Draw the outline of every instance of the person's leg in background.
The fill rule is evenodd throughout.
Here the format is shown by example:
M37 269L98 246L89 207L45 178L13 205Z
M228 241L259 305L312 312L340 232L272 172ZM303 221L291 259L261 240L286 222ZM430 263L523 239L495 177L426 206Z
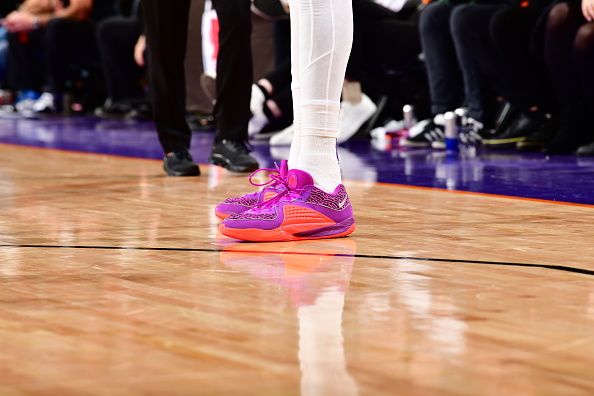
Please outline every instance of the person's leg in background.
M290 21L288 20L275 21L273 27L274 41L275 63L277 67L284 63L288 59L290 59Z
M535 5L528 7L506 7L496 13L491 20L490 27L491 37L496 50L490 58L482 56L479 60L487 63L481 66L487 71L497 65L494 71L500 75L496 80L501 82L499 92L511 106L510 110L511 118L493 135L482 142L491 147L515 147L521 150L540 150L551 137L553 126L551 116L545 112L545 108L550 108L552 94L549 88L548 78L542 66L542 54L532 49L532 42L536 33L535 28L544 9Z
M190 4L190 0L177 0L173 2L164 2L160 0L143 0L143 8L147 43L148 75L153 106L155 123L161 144L165 153L164 168L167 174L171 176L195 176L200 174L199 167L195 164L189 152L191 141L191 132L185 118L186 97L184 60L186 49L188 16Z
M27 33L8 33L8 59L7 80L9 88L17 93L17 102L16 106L18 111L32 111L32 107L46 81L44 69L38 65L45 65L45 58L43 44L43 39L45 30L43 29Z
M462 104L463 98L463 82L450 29L450 16L456 6L443 2L429 4L421 13L419 24L421 39L429 81L432 106L432 113L436 115L451 111Z
M554 138L547 148L550 153L572 153L587 140L583 135L583 131L588 129L587 122L590 110L586 109L586 102L574 56L574 45L577 33L581 26L586 22L581 12L579 3L563 3L556 4L549 13L545 35L545 58L553 86L561 108L559 125Z
M228 217L219 228L223 234L239 239L257 241L272 241L329 238L344 236L353 232L355 228L352 206L342 183L336 148L337 142L341 92L352 42L353 30L352 4L347 0L295 0L291 5L291 17L293 21L293 82L298 89L293 91L296 105L295 124L295 138L292 144L289 162L289 171L283 181L286 190L269 201L244 213Z
M138 81L143 73L143 68L137 65L134 59L134 48L143 30L142 24L136 19L121 17L114 17L101 22L97 29L97 39L101 57L103 69L107 85L108 98L104 106L98 109L96 114L103 117L124 116L132 110L132 102L146 96Z
M216 139L211 156L211 162L236 172L250 172L258 169L258 163L250 154L247 146L249 121L251 117L250 104L252 90L253 74L251 43L251 13L249 0L214 0L213 4L218 16L220 28L219 35L219 51L217 65L217 98L215 112L217 117L218 129Z
M65 90L68 79L72 74L72 65L83 66L90 66L93 61L97 59L97 46L95 36L95 23L88 21L78 21L62 18L56 18L49 21L45 29L45 44L47 60L47 74L48 86L47 92L43 94L34 106L34 110L39 113L61 111L62 103L62 96Z
M402 146L410 148L442 147L445 135L445 126L444 113L454 110L462 105L464 96L462 77L450 28L450 18L456 6L445 2L434 2L421 11L419 22L419 30L428 79L431 104L432 119L421 121L411 129L409 137L401 142Z
M496 51L491 39L489 28L492 16L505 5L499 5L466 4L456 7L451 16L450 23L458 60L461 68L464 82L465 100L468 111L468 117L474 121L477 128L475 132L481 130L485 124L491 124L487 112L489 88L485 77L498 78L498 74L490 70L487 74L479 66L483 64L487 64L492 61L497 62L498 58L491 55ZM490 69L496 69L498 65L492 65ZM500 85L500 81L494 81L495 85ZM481 57L487 60L481 62Z
M249 136L253 136L267 129L270 123L277 119L283 118L289 115L292 119L292 101L286 94L287 88L290 92L291 76L291 62L289 57L285 61L277 64L274 70L253 84L250 105L252 116L250 120L248 130Z
M459 137L462 142L474 144L482 141L492 135L497 123L496 111L497 95L505 85L501 77L502 59L497 54L497 50L491 37L490 24L495 14L508 6L501 3L494 4L466 4L458 6L452 14L450 23L457 54L464 80L465 100L467 111L466 124ZM515 146L516 142L511 143Z

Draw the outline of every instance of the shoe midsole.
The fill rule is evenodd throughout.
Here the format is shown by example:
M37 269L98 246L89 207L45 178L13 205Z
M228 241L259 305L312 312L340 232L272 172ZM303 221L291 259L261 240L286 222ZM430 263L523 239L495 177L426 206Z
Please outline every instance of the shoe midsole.
M355 222L353 218L349 218L341 222L330 226L327 226L313 230L302 232L296 233L292 235L300 237L317 237L333 235L342 233L348 230Z

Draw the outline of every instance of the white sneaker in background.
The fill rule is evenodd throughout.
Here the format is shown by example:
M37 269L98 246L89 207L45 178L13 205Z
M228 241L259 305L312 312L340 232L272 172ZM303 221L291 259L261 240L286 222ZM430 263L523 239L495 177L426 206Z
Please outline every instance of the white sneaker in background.
M32 107L32 111L36 113L44 113L53 112L56 110L55 105L55 98L53 94L45 92L35 102Z
M338 144L346 142L374 115L377 110L377 106L375 104L367 95L363 94L361 102L354 104L345 101L341 103L341 108L339 126L339 132L337 140Z
M248 135L250 138L260 133L270 122L264 113L263 113L253 115L248 124Z
M265 95L259 87L253 83L251 96L250 109L252 113L252 117L249 122L248 127L248 134L250 137L255 135L262 131L269 121L264 112L264 106L266 99Z
M264 94L260 88L255 84L253 83L251 93L250 108L251 112L255 115L263 112L263 108L266 98Z
M24 114L28 114L33 112L33 108L36 101L32 99L26 99L19 101L15 106L15 110L19 113Z
M271 137L269 142L270 146L286 146L291 145L293 138L294 129L293 124L280 132L276 134Z

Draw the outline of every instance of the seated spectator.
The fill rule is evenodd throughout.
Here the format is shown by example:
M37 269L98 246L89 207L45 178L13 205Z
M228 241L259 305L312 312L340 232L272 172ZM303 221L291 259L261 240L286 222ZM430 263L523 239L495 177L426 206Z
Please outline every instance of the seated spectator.
M95 36L95 21L113 12L113 2L106 0L97 1L94 5L92 0L51 1L45 0L26 0L18 10L8 15L3 24L9 32L9 80L12 87L23 94L24 100L16 106L18 110L27 113L50 113L62 110L62 97L73 65L88 66L98 59ZM32 101L42 90L46 92L36 100Z
M585 0L581 3L577 1L562 2L553 7L548 17L545 36L545 54L546 62L561 109L559 126L554 138L549 147L549 151L553 153L570 153L579 148L579 155L594 155L594 123L592 119L592 110L594 110L594 2L590 0Z
M459 54L456 50L453 34L452 18L456 11L462 6L461 2L438 1L429 5L420 13L420 30L422 47L429 80L432 118L421 121L411 129L411 136L401 142L402 146L411 148L420 147L444 148L445 128L444 114L463 106L467 106L467 133L462 138L470 143L474 143L487 120L485 105L487 95L486 84L473 58ZM463 68L464 74L460 73Z
M144 59L144 43L142 13L140 9L140 0L134 0L131 5L130 14L126 15L125 10L121 10L118 16L107 18L98 25L97 36L103 69L107 85L108 98L104 105L96 111L96 115L104 117L114 117L131 116L147 113L150 107L145 90L140 81L145 74Z
M484 133L483 145L493 148L515 148L531 136L533 145L537 142L537 137L545 136L551 128L550 117L543 111L546 81L544 73L539 73L538 57L532 54L531 44L536 26L546 4L534 1L518 3L475 3L460 5L453 13L451 19L452 32L467 91L481 88L473 88L474 80L467 74L479 72L483 80L490 83L488 88L511 105L510 119L500 123L500 128L492 134ZM483 118L481 122L492 123L493 119Z

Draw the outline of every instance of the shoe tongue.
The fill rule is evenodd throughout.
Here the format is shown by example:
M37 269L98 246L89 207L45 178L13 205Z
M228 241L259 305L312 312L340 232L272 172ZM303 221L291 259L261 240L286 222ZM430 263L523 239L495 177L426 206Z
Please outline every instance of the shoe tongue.
M280 176L281 178L285 178L287 175L289 170L288 167L288 161L286 160L282 160L279 167Z
M307 186L313 185L314 183L312 176L308 173L304 171L294 169L287 172L287 182L290 189L301 189Z

